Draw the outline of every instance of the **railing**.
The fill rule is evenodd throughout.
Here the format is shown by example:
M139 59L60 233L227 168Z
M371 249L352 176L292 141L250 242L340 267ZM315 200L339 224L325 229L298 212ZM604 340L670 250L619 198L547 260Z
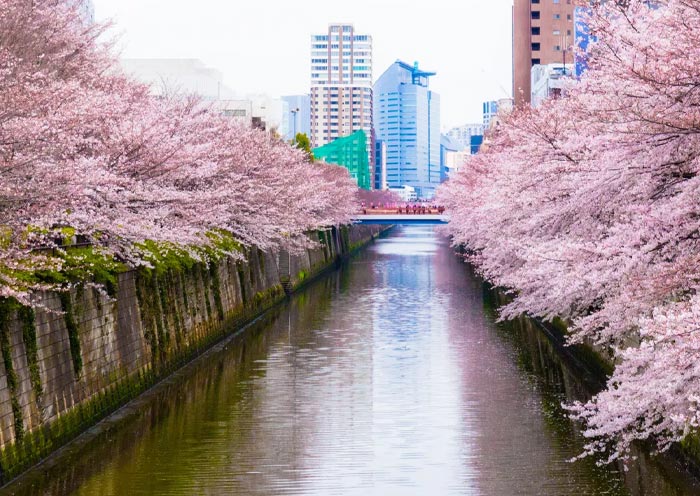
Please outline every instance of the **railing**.
M362 215L444 215L446 211L445 207L433 205L432 206L414 205L403 205L405 206L387 207L362 207L358 213Z
M373 213L364 214L358 214L353 217L353 221L357 223L368 224L392 224L396 225L425 224L445 224L449 222L449 215L434 213L417 214L410 213L399 214L395 212L391 213L377 214Z

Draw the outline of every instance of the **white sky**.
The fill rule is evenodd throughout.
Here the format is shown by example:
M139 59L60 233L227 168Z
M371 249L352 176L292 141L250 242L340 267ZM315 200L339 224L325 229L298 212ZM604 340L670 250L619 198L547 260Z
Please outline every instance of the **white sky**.
M481 102L511 96L512 0L348 0L341 2L324 0L94 0L97 19L114 21L113 34L119 38L118 46L122 56L130 58L196 58L223 73L225 84L241 95L263 92L273 96L308 93L310 84L310 34L324 34L330 22L351 22L359 33L373 36L373 76L375 81L396 58L411 64L417 60L421 68L439 73L431 81L431 88L441 95L441 122L443 130L469 122L481 122Z

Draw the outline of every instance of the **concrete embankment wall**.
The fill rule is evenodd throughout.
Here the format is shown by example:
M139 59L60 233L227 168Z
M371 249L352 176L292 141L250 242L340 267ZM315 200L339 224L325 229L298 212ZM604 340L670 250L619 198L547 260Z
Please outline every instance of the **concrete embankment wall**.
M551 342L560 355L575 367L578 378L589 386L591 395L596 393L605 386L608 377L613 373L614 361L608 350L585 341L583 343L571 345L567 344L567 339L569 334L568 323L558 318L550 322L546 322L536 318L522 316L521 320L526 321L545 335ZM485 281L485 291L488 297L499 307L504 305L511 301L503 289L492 286Z
M319 247L298 255L249 249L244 262L228 258L215 263L137 270L120 274L112 298L88 285L76 287L71 292L42 294L44 309L31 310L5 301L0 307L0 473L0 484L5 483L82 432L226 335L283 299L286 291L293 290L334 265L344 256L376 237L386 226L356 225L312 233L320 243Z
M538 334L546 338L551 349L547 350L545 346L535 346L541 352L550 352L556 355L558 361L562 364L558 370L548 370L546 362L551 364L553 360L547 360L537 357L539 363L532 365L536 371L541 366L540 375L550 380L559 381L566 391L567 401L576 400L585 402L604 388L609 377L613 374L615 363L610 350L590 343L572 345L566 344L569 333L568 324L560 319L548 322L525 316L509 322L513 328L521 330L530 335ZM654 461L668 476L681 482L682 487L690 487L697 488L700 477L700 434L692 433L681 442L676 444L667 452L653 454ZM659 484L661 480L649 470L650 454L654 452L654 446L650 443L639 443L633 447L633 455L638 459L635 463L636 469L627 473L620 463L619 467L631 487L642 488L649 484ZM508 303L510 299L502 288L495 288L485 281L484 286L485 299L494 304L496 308ZM641 488L635 494L644 492ZM659 493L667 494L659 489ZM657 494L653 489L650 493Z

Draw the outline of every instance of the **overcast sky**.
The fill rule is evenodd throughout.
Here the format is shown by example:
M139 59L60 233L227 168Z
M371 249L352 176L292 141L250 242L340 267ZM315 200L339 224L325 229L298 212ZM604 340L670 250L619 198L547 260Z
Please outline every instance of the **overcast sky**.
M112 20L122 56L132 58L197 58L223 73L225 84L242 96L252 93L266 93L272 96L308 93L310 84L310 35L325 33L330 22L351 22L359 34L370 34L373 38L374 63L373 74L375 81L396 58L411 63L418 60L421 68L439 73L431 80L431 88L441 95L442 129L470 122L481 122L481 102L511 95L511 0L356 0L341 2L324 0L94 0L97 20Z

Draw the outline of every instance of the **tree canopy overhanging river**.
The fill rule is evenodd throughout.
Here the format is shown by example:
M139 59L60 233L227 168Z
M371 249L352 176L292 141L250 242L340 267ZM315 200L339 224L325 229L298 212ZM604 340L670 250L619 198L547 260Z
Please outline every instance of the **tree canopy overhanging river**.
M143 495L148 494L188 495L506 495L689 494L698 488L646 455L626 473L613 467L597 468L593 460L568 462L581 452L582 440L559 405L583 389L540 331L522 324L498 324L482 283L431 227L399 227L354 257L349 263L295 295L287 305L276 308L125 408L134 417L65 450L50 463L37 467L3 491L9 494Z

